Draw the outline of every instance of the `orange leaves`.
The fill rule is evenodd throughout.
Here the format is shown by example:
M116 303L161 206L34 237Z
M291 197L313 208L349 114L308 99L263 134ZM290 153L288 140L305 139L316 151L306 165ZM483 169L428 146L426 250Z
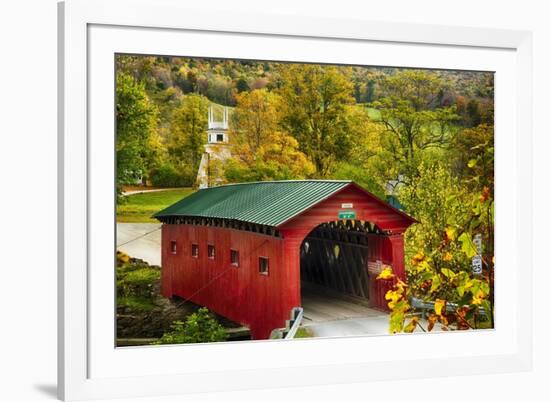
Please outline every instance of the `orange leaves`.
M458 308L456 312L457 322L457 329L460 330L466 330L470 328L469 324L468 324L466 315L470 309L466 306L465 306Z
M490 195L490 190L488 187L484 187L482 193L479 198L480 202L483 203L489 199Z
M428 317L428 328L427 326L428 331L432 331L438 319L436 318L438 317L433 314L430 314Z

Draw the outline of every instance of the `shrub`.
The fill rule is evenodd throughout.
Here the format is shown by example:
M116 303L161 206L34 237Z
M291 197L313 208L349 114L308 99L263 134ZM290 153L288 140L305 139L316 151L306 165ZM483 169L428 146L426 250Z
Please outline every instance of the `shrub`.
M295 339L304 338L309 338L314 337L313 333L312 332L309 328L303 327L299 327L294 337Z
M157 306L150 297L128 296L124 296L122 297L117 297L117 307L122 308L128 308L133 311L142 312L148 312L156 308Z
M139 296L144 297L149 297L153 291L153 284L160 279L160 269L157 267L151 267L147 265L129 264L125 264L118 268L117 269L117 291L119 297Z
M153 344L170 344L193 343L220 342L227 340L227 334L225 330L212 315L207 308L200 308L197 312L188 316L185 322L175 320L171 326L171 331L164 333L162 337Z
M175 169L172 165L164 164L157 168L153 169L150 173L150 180L153 186L160 187L189 187L193 185L195 178L195 173L193 173L188 169L186 169L190 171L181 172Z

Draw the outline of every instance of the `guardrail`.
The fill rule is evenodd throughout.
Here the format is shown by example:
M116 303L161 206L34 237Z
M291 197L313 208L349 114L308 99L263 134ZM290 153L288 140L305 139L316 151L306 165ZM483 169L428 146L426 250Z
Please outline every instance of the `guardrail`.
M289 329L285 335L283 339L293 339L302 321L304 314L303 307L294 307L291 311L291 318L288 323L287 326Z
M422 318L426 318L426 310L434 310L435 302L429 301L425 301L421 299L415 297L411 297L411 307L422 310ZM457 303L446 303L446 312L455 312L458 307ZM487 313L483 307L479 307L478 312L483 316L487 317Z

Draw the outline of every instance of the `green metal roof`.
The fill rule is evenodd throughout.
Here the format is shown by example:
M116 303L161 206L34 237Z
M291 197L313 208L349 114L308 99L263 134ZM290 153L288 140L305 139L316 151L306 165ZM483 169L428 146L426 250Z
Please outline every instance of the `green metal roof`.
M157 218L179 216L193 216L232 219L264 225L277 226L328 197L351 183L351 181L321 180L297 180L293 181L275 181L234 184L208 188L199 190L154 215Z

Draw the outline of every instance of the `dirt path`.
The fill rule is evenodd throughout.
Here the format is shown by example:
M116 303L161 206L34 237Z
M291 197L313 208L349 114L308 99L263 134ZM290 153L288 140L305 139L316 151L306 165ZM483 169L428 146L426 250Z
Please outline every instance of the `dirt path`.
M134 189L122 192L122 195L126 196L131 195L144 193L157 192L168 191L177 190L180 188L159 188L157 189Z

